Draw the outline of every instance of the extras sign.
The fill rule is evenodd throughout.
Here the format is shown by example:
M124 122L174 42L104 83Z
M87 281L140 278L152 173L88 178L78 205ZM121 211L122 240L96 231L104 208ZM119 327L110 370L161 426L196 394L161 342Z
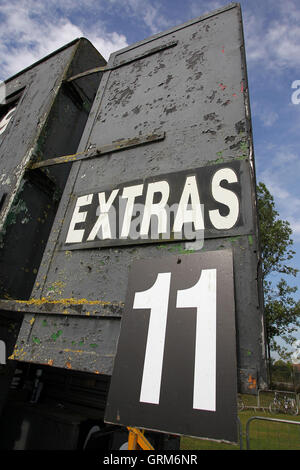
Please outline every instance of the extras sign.
M249 210L245 210L245 205L250 204L251 197L246 184L249 169L246 161L233 161L226 164L213 165L139 180L104 189L77 194L73 203L69 209L68 222L62 235L62 249L70 249L158 242L176 240L193 240L208 237L215 237L238 233L249 225Z

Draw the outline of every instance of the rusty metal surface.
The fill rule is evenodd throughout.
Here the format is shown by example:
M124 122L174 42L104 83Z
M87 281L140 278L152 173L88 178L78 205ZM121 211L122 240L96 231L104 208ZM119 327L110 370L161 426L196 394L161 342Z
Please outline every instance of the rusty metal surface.
M56 212L60 196L63 190L70 168L70 164L59 170L33 172L27 170L33 162L76 150L88 115L88 103L79 108L77 103L63 84L63 80L71 74L95 64L106 63L87 40L76 40L29 68L5 81L8 101L12 101L17 94L21 95L16 103L17 107L11 120L5 131L0 137L0 191L5 194L0 213L0 296L20 299L29 298L45 246ZM88 87L81 82L82 91L86 88L86 100L91 104L101 76L86 79Z
M110 153L120 151L129 148L131 148L162 140L166 137L164 133L159 133L157 134L152 134L145 136L138 137L130 139L123 139L113 143L106 145L102 147L93 148L84 152L68 155L45 160L40 162L33 163L30 167L30 169L35 169L39 168L53 165L73 162L81 160L95 157Z
M0 296L7 304L0 308L0 337L7 345L7 354L11 356L25 310L15 307L14 301L6 299L28 299L31 293L50 231L56 214L58 203L69 173L70 164L59 170L28 170L32 162L76 151L88 116L88 112L98 87L101 75L96 75L79 80L76 88L72 89L63 83L68 77L97 65L105 65L105 61L92 45L84 38L72 42L23 71L5 81L7 95L6 104L0 107L0 115L6 112L7 107L16 106L13 116L6 128L0 135L0 194L2 194L0 211ZM0 411L1 411L16 364L9 362L0 373ZM77 305L77 309L84 311L84 307Z
M20 300L10 300L0 299L0 311L23 313L38 313L62 315L66 315L110 317L120 318L122 316L122 312L124 305L123 303L114 303L97 300L93 301L89 301L85 299L74 299L72 298L56 300L50 300L47 298L40 298L42 299Z
M186 255L199 249L196 244L181 242L72 251L59 251L60 236L68 208L73 202L74 194L87 192L92 188L107 188L133 181L184 170L236 160L243 160L248 169L245 183L250 199L244 209L254 222L248 234L205 240L203 250L231 249L233 253L235 281L238 365L241 390L249 386L244 371L255 370L257 383L263 385L266 380L263 312L259 274L259 253L257 219L255 197L255 172L242 26L239 5L233 4L228 7L157 35L112 54L108 63L109 70L104 74L77 152L85 152L88 148L108 145L119 139L129 139L139 135L165 132L165 139L157 143L74 163L71 170L32 293L32 299L60 300L69 298L95 300L114 303L124 303L129 268L133 260L158 258L169 253ZM76 317L77 331L70 317L43 314L26 315L18 340L14 359L46 363L56 366L111 374L120 326L119 319ZM52 327L46 331L41 323L47 318ZM77 351L80 335L84 336L81 352ZM50 336L60 329L61 333L54 341ZM171 41L176 41L173 47L163 49ZM127 65L114 67L122 62ZM98 344L92 350L90 344ZM156 53L149 54L155 47Z

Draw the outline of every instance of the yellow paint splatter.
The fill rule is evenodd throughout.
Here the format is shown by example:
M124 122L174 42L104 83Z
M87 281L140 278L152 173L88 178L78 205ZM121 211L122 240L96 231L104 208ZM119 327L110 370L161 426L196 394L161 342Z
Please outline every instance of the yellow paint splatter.
M15 360L22 360L27 353L28 352L24 351L24 348L19 349L16 345L12 355L8 357L8 359Z
M88 300L83 298L81 299L69 298L65 298L58 300L51 300L45 297L41 297L43 298L37 299L33 298L29 300L25 301L26 300L16 300L15 302L21 305L34 305L39 306L45 304L63 304L67 306L83 304L92 305L111 305L114 303L113 302L97 300ZM122 301L121 303L120 301L119 305L123 305Z
M89 351L79 350L75 350L67 348L66 348L61 351L68 353L72 352L70 353L81 354L88 354L93 355L98 354L94 351Z

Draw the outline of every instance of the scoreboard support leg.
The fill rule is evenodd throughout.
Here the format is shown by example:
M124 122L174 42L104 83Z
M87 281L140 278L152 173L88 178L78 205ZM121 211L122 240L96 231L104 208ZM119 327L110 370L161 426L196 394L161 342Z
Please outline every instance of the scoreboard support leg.
M128 439L128 450L154 450L154 448L146 438L144 435L144 431L138 430L140 429L129 427L127 427L127 428L129 432Z

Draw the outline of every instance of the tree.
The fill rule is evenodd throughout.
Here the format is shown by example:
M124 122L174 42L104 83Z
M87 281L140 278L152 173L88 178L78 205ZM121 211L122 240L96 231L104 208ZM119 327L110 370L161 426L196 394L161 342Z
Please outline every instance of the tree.
M295 253L292 249L293 241L291 238L292 230L288 221L284 221L279 218L279 214L275 208L274 199L265 185L260 182L257 187L257 198L260 229L261 252L265 307L266 329L269 358L271 350L276 351L283 359L288 359L290 355L287 348L281 345L276 341L276 337L281 337L289 346L297 339L292 335L300 326L300 302L295 300L294 295L297 290L297 286L290 286L285 278L281 277L275 285L271 278L271 274L277 274L296 277L298 270L288 265L288 263L293 257Z

